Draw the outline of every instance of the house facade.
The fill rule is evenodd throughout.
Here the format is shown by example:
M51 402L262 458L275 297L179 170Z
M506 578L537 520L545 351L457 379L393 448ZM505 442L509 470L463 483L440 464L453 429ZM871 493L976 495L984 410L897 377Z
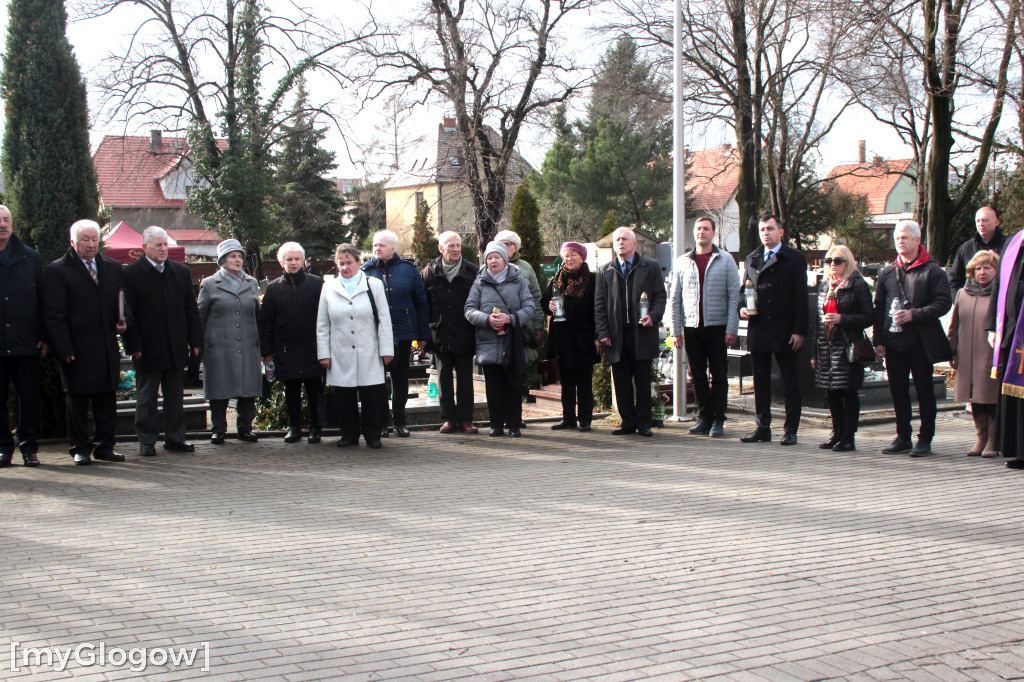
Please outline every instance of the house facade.
M865 159L864 143L861 142L858 163L835 166L827 178L848 193L865 198L874 228L892 230L898 220L914 220L917 202L916 180L917 172L913 159L886 160L876 155L870 162Z
M736 198L739 179L739 153L730 143L715 148L697 151L686 151L685 189L687 204L686 228L684 238L684 250L694 249L693 228L697 218L708 215L715 219L717 225L715 243L719 248L735 253L740 250L739 215L739 206Z

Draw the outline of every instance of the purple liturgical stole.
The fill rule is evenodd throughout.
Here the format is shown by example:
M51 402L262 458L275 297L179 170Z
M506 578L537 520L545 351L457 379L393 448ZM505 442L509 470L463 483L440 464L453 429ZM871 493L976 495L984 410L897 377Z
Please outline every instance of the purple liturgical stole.
M1006 246L1000 266L1000 290L998 294L995 344L993 356L993 377L997 377L997 369L1001 351L1001 342L1003 336L1009 285L1013 268L1020 254L1024 232L1018 232ZM1018 316L1008 356L1006 369L1003 379L1002 394L1024 399L1024 314Z

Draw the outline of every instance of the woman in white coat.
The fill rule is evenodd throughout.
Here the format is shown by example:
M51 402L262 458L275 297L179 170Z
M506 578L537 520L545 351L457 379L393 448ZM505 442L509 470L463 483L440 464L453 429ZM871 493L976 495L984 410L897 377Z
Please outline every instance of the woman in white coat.
M389 307L383 286L379 280L366 277L360 270L359 251L351 243L337 246L335 258L339 276L324 285L320 298L317 325L317 347L320 364L326 369L326 383L338 392L341 415L341 438L336 445L341 448L356 445L361 431L368 446L376 449L381 447L380 440L384 416L380 409L383 399L385 375L384 365L391 361L394 347Z

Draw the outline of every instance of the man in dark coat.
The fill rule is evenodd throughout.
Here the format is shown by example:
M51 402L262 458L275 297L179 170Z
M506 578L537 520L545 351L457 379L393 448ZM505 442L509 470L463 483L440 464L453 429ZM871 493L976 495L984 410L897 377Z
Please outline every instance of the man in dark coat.
M24 465L30 467L39 466L37 440L41 409L39 378L39 358L47 351L44 342L42 319L42 271L39 253L24 244L13 234L12 217L8 208L0 204L0 318L5 323L0 325L0 467L9 466L13 458L14 442L9 425L8 400L10 383L13 379L18 396L18 437Z
M412 341L417 340L423 347L429 337L429 308L421 274L414 261L405 259L397 254L397 235L389 230L383 230L376 233L373 240L373 256L364 263L361 268L365 275L382 280L389 303L395 348L394 356L387 369L391 376L392 388L392 414L395 431L399 437L409 437L410 433L407 427L406 404L408 397L409 369ZM382 413L387 414L386 395ZM387 437L386 428L381 436Z
M915 221L899 221L894 228L894 240L898 254L895 262L882 270L875 283L873 341L878 359L884 359L896 418L897 434L891 445L881 451L888 454L910 452L911 456L929 455L935 430L937 407L933 381L933 361L925 351L924 335L928 335L949 347L939 320L953 305L948 279L944 272L921 244L921 228ZM920 428L917 444L912 445L911 406L909 376L912 376L919 404Z
M119 351L117 335L125 332L127 326L119 303L123 281L121 264L98 253L100 233L98 224L90 220L79 220L70 227L71 247L65 256L49 264L44 271L44 322L54 353L59 362L66 392L70 451L77 465L89 465L92 456L99 460L121 462L125 457L115 451L116 390L119 382ZM95 427L95 438L89 436L87 417L91 402Z
M762 245L746 256L744 280L752 282L757 294L756 312L740 307L740 318L748 321L747 347L751 354L755 395L755 415L757 426L751 435L740 437L742 442L771 441L771 364L773 355L779 367L785 391L785 412L784 433L780 445L796 445L802 405L798 381L798 353L807 334L808 320L806 259L803 253L782 243L784 232L780 219L772 214L759 219L759 233Z
M597 339L612 368L613 386L622 423L611 433L618 435L637 433L646 437L652 436L651 372L653 359L659 356L659 327L666 308L667 295L659 263L636 253L636 235L627 227L618 227L613 234L614 259L599 268L596 277L595 302L595 325Z
M440 433L448 434L459 430L465 433L477 433L478 429L473 424L474 398L473 373L473 356L475 352L475 329L465 318L464 311L466 300L478 272L478 267L461 257L461 238L456 232L448 231L438 236L440 256L430 261L423 271L423 278L430 309L430 337L427 348L436 358L439 396L442 424Z
M949 279L953 300L955 301L957 293L964 285L966 281L966 266L977 252L983 250L991 250L997 253L1001 253L1008 239L1001 229L999 218L994 208L985 206L976 211L975 221L977 229L977 234L960 245L953 260Z
M192 452L196 449L186 438L186 419L183 405L185 376L189 352L198 357L202 347L203 332L189 268L183 264L169 260L169 240L166 231L157 226L150 226L143 233L143 256L123 269L126 302L131 313L131 322L124 336L125 351L132 357L136 375L137 389L135 426L141 454L145 456L156 455L155 444L158 437L158 393L162 393L165 437L164 449L179 452Z
M297 242L287 242L278 249L277 258L283 269L282 276L270 284L265 292L260 310L260 326L261 356L269 371L273 361L273 378L284 383L289 429L284 439L286 443L297 443L302 437L301 399L303 385L306 390L310 421L308 443L313 444L321 442L321 398L323 394L325 372L317 357L316 327L323 279L304 269L305 251Z

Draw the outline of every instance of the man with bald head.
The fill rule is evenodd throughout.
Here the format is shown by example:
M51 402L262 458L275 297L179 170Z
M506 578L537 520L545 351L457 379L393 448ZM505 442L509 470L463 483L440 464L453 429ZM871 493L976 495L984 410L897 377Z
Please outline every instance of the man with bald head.
M39 253L21 242L13 232L12 216L8 208L0 204L0 318L3 322L0 326L0 467L11 465L15 445L9 425L8 401L9 383L13 380L18 396L18 439L25 467L39 466L37 439L41 409L39 382L39 359L47 350L43 342L41 281L42 271Z
M959 289L963 287L966 281L966 266L976 253L983 250L991 250L997 253L1001 253L1007 239L1000 226L1000 220L995 210L991 207L986 206L979 209L975 215L977 234L961 244L955 255L949 277L952 296L954 300Z
M119 382L120 356L117 335L125 332L126 325L119 303L123 281L121 264L99 253L100 234L99 225L92 220L79 220L70 227L70 247L65 256L49 264L44 271L44 320L54 353L59 362L67 398L67 411L70 452L77 466L90 465L92 458L120 463L125 457L115 451L116 390ZM88 411L91 403L96 435L90 436L88 426Z

